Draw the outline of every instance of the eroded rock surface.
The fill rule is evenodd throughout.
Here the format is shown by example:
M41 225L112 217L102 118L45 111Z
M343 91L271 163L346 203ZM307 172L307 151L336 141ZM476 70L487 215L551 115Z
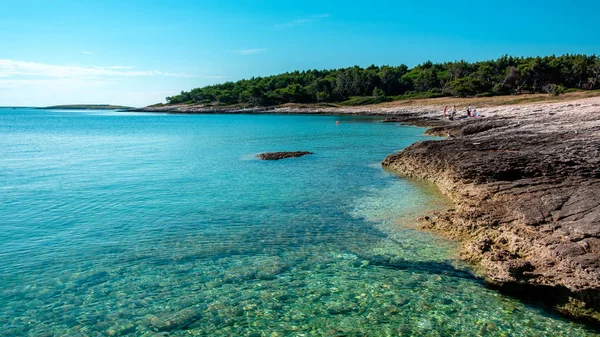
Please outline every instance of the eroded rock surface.
M446 140L421 142L385 159L383 166L408 176L426 179L436 182L443 192L453 198L457 208L422 219L422 227L464 241L461 258L479 264L489 283L502 287L519 288L526 291L543 289L558 310L575 317L600 322L600 101L596 98L576 102L499 108L488 112L486 118L451 122L431 129L428 133L449 136Z
M304 151L297 151L295 152L276 152L262 153L258 155L259 158L263 160L277 160L289 158L299 157L307 155L313 154L312 152Z

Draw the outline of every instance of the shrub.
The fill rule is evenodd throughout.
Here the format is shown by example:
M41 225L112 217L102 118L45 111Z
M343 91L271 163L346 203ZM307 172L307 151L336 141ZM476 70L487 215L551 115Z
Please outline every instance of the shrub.
M383 97L385 96L385 92L381 89L377 87L376 86L373 90L373 96L378 97Z
M566 90L564 86L560 85L552 84L548 86L544 89L552 96L558 96L562 94L565 94Z

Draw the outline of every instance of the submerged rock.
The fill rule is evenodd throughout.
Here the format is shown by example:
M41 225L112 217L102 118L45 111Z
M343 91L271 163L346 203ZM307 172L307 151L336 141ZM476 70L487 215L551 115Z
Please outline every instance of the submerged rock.
M347 301L342 301L344 302L331 302L326 304L326 309L329 314L336 315L340 315L349 313L357 310L357 308L355 304Z
M133 333L136 331L136 325L132 322L123 322L123 323L117 326L110 328L105 333L109 336L121 336Z
M150 319L150 326L153 331L162 332L166 332L178 329L185 329L195 322L202 318L207 306L203 304L204 305L197 305L180 310L180 311L162 316L155 316Z
M259 158L263 160L278 160L282 159L299 157L307 155L313 154L312 152L304 151L298 151L294 152L272 152L262 153L258 155L258 159Z

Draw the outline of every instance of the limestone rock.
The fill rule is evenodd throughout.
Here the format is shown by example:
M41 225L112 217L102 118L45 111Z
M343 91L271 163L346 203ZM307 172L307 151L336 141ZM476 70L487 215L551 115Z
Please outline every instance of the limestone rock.
M278 160L282 159L299 157L307 155L313 154L312 152L304 151L296 151L294 152L272 152L262 153L258 155L259 158L263 160Z
M455 121L429 130L430 134L449 135L447 140L418 142L399 153L388 156L381 165L402 175L435 181L442 191L455 201L456 209L428 217L421 227L464 241L461 257L481 265L489 281L500 286L521 286L547 290L553 297L555 307L570 315L600 323L600 108L589 107L581 113L573 108L558 106L548 108L557 110L556 115L542 114ZM575 301L587 310L571 310Z

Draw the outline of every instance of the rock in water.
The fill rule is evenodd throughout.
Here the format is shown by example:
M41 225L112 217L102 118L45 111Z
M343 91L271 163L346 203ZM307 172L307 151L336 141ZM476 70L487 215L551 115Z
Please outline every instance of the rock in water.
M312 152L304 151L297 151L295 152L274 152L262 153L258 155L258 159L259 158L263 160L278 160L288 158L293 158L313 154Z
M167 332L179 329L184 329L202 318L202 316L207 307L206 305L198 305L186 308L179 311L161 316L155 316L150 319L150 325L152 330L158 332Z

